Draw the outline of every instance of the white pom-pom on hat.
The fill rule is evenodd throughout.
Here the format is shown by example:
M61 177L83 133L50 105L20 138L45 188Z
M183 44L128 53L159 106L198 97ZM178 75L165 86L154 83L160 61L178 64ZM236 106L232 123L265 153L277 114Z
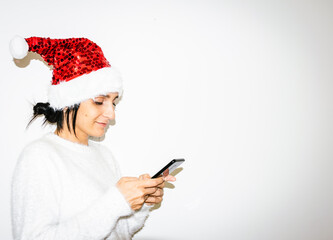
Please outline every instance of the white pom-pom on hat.
M16 59L23 59L27 54L29 49L29 45L28 44L24 38L19 36L16 36L11 39L9 48L10 48L11 55Z

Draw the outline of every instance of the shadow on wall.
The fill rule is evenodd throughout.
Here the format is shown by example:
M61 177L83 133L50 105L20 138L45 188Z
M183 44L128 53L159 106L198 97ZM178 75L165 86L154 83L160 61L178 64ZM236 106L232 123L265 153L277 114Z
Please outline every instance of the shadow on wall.
M53 66L49 65L48 64L48 63L44 61L42 57L38 54L33 52L28 52L27 56L22 59L14 59L14 62L17 67L23 68L27 67L30 63L31 60L40 60L42 62L51 70L53 69Z
M173 173L169 175L175 176L178 175L182 170L183 172L183 168L181 167L179 168L178 168L172 172ZM175 187L175 185L169 182L165 182L165 188L174 189ZM151 209L151 211L156 210L160 208L162 203L158 203L160 204L155 204Z

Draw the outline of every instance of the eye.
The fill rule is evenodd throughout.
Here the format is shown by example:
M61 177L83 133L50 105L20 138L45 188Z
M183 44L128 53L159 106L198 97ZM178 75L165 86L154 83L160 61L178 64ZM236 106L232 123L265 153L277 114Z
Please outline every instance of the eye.
M96 105L102 105L104 102L104 98L100 97L95 97L93 100Z
M117 106L119 102L119 98L117 96L113 101L112 103L115 108Z

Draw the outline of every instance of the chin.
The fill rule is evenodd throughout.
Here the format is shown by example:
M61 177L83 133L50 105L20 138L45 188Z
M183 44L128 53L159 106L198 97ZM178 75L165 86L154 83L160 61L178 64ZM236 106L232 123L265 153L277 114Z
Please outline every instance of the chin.
M96 138L103 137L105 135L105 131L103 130L99 130L101 131L95 131L90 134L88 135L92 137L98 137Z
M91 135L94 137L99 137L97 138L102 137L105 135L104 131L103 133Z

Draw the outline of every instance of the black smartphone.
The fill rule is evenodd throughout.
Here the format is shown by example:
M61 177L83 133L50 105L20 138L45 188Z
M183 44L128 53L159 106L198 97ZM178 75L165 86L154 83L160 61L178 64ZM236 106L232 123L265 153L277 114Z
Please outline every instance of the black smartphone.
M164 167L151 178L156 178L160 176L160 175L167 176L170 174L186 160L182 159L174 159L171 161Z

